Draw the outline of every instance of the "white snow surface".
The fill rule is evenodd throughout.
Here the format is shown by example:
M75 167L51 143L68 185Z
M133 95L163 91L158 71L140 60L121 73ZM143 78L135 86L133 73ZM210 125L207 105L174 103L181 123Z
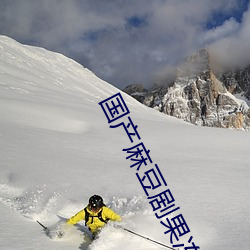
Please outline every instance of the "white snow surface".
M86 229L83 222L66 230L62 239L48 237L36 221L37 219L53 230L54 226L65 224L58 216L69 218L85 206L92 194L102 195L106 204L123 217L121 225L140 234L167 245L171 246L169 234L163 234L167 230L157 219L135 174L136 170L130 167L130 163L122 149L133 146L122 127L110 129L107 119L98 103L120 91L97 77L90 71L65 56L39 48L22 45L7 37L0 35L0 204L1 220L0 249L8 250L19 249L45 249L134 250L165 249L158 245L114 227L111 223L103 229L98 239L91 243L84 233ZM163 114L142 105L124 93L121 93L130 111L130 117L137 126L141 140L150 152L151 158L159 167L174 197L176 202L190 229L190 233L180 238L179 243L186 243L189 237L193 235L193 241L203 250L248 250L250 246L250 225L249 221L250 195L250 181L249 152L250 136L249 132L194 126ZM179 215L177 210L172 216Z

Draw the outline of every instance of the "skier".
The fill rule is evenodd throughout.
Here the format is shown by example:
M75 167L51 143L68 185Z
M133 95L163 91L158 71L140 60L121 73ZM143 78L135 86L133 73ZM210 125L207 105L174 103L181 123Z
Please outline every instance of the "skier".
M109 220L121 222L121 217L109 208L105 206L105 205L101 196L97 195L94 195L89 198L89 203L86 207L70 218L67 222L67 224L73 225L80 221L81 220L85 220L85 224L89 229L92 233L93 240L95 238L101 229Z

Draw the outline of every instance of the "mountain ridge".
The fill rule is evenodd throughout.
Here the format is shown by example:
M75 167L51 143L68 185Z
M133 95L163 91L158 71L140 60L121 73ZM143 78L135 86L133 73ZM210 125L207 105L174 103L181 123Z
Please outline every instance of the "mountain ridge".
M203 49L188 58L176 69L176 77L171 85L168 84L159 86L155 86L149 90L142 89L141 85L130 85L123 90L145 105L168 115L176 117L196 125L215 127L241 129L248 130L250 126L250 110L248 105L250 94L250 66L244 69L237 69L222 72L213 68L213 64L208 49Z

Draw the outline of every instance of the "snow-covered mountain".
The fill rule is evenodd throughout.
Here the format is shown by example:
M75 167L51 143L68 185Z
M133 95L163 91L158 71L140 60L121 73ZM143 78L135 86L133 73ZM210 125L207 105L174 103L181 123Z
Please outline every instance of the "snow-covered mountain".
M208 50L204 49L191 56L178 68L176 78L171 86L167 85L157 86L148 91L133 85L124 89L125 92L131 95L147 106L157 109L161 112L184 120L193 124L214 127L244 129L248 130L250 126L250 113L249 102L250 78L249 68L239 70L220 72L215 70Z
M131 168L123 150L132 146L127 135L122 127L110 128L99 103L120 91L97 77L91 72L65 56L39 48L22 45L8 37L0 36L0 201L1 221L0 248L6 250L21 249L79 249L100 250L109 249L134 250L164 249L158 245L109 225L104 229L97 240L91 244L88 238L84 236L84 222L67 231L64 238L50 240L35 221L38 220L52 228L59 220L58 216L68 218L85 206L90 195L96 193L102 195L106 204L122 216L122 226L167 245L171 245L169 234L163 234L168 229L160 224L137 178L135 169ZM130 111L130 115L144 144L150 151L150 157L159 167L175 200L191 231L183 243L182 237L173 244L186 243L191 235L195 244L204 250L222 250L235 249L248 250L250 245L248 216L250 203L249 198L250 177L249 164L249 148L250 134L241 131L216 129L195 126L165 115L138 102L126 94L121 93ZM143 174L147 169L142 167L138 174ZM178 211L168 217L178 216Z

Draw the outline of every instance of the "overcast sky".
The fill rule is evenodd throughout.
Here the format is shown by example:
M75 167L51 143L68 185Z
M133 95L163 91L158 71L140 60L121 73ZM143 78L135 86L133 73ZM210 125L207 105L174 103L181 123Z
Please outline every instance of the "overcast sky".
M185 58L201 48L212 47L219 59L225 63L250 63L250 13L249 0L0 0L0 34L9 36L22 43L39 46L54 51L60 52L74 59L92 71L101 78L120 88L132 83L141 83L147 86L166 77L167 72Z

